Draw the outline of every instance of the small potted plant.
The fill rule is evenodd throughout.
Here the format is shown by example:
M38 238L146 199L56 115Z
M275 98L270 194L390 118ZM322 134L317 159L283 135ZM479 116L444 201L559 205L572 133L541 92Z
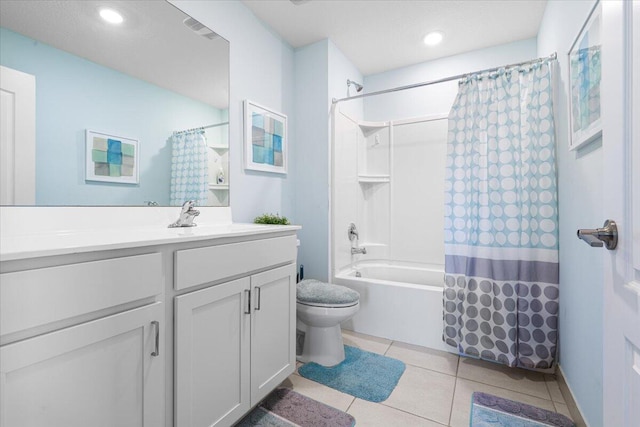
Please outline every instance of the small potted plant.
M255 218L254 221L255 224L264 224L285 225L290 225L289 221L286 217L282 216L282 218L278 213L274 214L264 214Z

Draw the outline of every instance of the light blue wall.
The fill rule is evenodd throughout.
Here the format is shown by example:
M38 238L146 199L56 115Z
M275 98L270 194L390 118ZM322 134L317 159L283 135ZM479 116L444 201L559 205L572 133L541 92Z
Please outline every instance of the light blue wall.
M365 88L369 92L434 80L503 65L534 59L537 55L535 38L524 40L421 63L365 77ZM370 121L383 121L439 114L447 114L456 96L458 87L457 80L414 89L365 98L364 104L365 118Z
M329 278L330 196L330 176L331 99L347 96L346 79L362 81L362 75L357 69L330 40L326 39L298 49L295 53L295 79L296 139L298 146L296 184L296 218L303 228L299 234L301 242L299 253L299 262L305 266L305 277L325 280ZM354 118L362 118L362 101L342 105Z
M162 205L169 205L170 162L171 150L168 140L172 131L205 125L218 121L221 113L218 109L113 70L2 28L0 34L1 64L36 76L36 204L44 205L142 205L144 201L153 200ZM140 185L100 183L85 181L85 133L87 129L138 139L140 154Z
M231 191L230 198L234 222L252 222L255 217L265 212L280 213L298 223L294 210L295 175L298 167L297 157L298 147L294 135L296 116L294 108L294 58L293 49L259 19L240 1L191 1L171 0L175 5L219 34L230 42L230 105L229 109L230 131L230 179ZM243 165L243 102L245 98L285 114L289 120L289 173L285 175L245 171Z
M329 103L327 95L328 81L328 41L326 39L296 50L295 55L295 80L296 138L298 149L296 160L298 168L295 177L296 184L295 203L296 218L303 229L298 234L301 241L297 261L305 266L305 277L326 280L328 269L328 219L329 197L328 191L329 137L328 119Z
M551 1L547 4L538 37L538 55L547 55L557 51L560 68L555 104L559 190L560 270L560 365L568 384L587 423L592 426L603 426L602 386L603 364L603 310L602 303L603 281L603 263L601 250L595 250L576 238L577 228L592 228L601 225L604 221L602 205L603 193L602 179L604 171L603 164L602 141L597 141L578 151L568 151L568 78L566 54L593 5L594 1Z
M347 79L363 84L365 79L363 75L333 42L329 41L328 44L329 69L329 87L328 89L330 101L334 98L337 99L360 94L370 91L367 87L362 92L358 93L353 86L349 90L346 83ZM364 117L364 109L363 98L356 100L342 102L338 104L341 111L353 118L361 121Z

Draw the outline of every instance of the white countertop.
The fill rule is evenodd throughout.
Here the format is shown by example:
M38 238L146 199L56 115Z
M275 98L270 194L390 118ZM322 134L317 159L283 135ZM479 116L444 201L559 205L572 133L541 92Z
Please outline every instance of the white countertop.
M213 225L200 224L196 227L173 228L161 227L124 227L88 230L58 231L43 233L3 236L0 240L0 261L7 261L39 257L138 247L205 240L289 232L299 230L301 226L266 225L238 223L231 224Z

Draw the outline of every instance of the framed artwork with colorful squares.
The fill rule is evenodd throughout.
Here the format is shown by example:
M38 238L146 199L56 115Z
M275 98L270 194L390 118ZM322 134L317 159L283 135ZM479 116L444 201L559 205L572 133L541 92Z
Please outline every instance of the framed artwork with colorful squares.
M98 181L125 184L139 184L139 144L138 140L132 138L88 130L87 128L86 133L86 156L85 179L88 181Z
M244 108L245 113L244 122L245 126L244 143L245 169L283 174L287 174L287 150L288 146L287 129L287 116L245 99Z

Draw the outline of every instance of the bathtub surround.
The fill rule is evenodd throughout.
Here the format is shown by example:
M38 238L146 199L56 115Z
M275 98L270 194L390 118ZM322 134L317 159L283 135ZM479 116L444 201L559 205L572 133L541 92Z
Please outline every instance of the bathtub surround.
M208 148L204 130L203 129L172 135L171 181L170 186L170 205L179 206L189 200L194 200L197 206L203 206L207 203L209 188Z
M558 320L558 243L554 129L552 103L552 61L544 61L470 77L460 83L459 93L449 115L448 151L445 187L445 248L444 339L464 354L518 367L550 369L555 361Z

